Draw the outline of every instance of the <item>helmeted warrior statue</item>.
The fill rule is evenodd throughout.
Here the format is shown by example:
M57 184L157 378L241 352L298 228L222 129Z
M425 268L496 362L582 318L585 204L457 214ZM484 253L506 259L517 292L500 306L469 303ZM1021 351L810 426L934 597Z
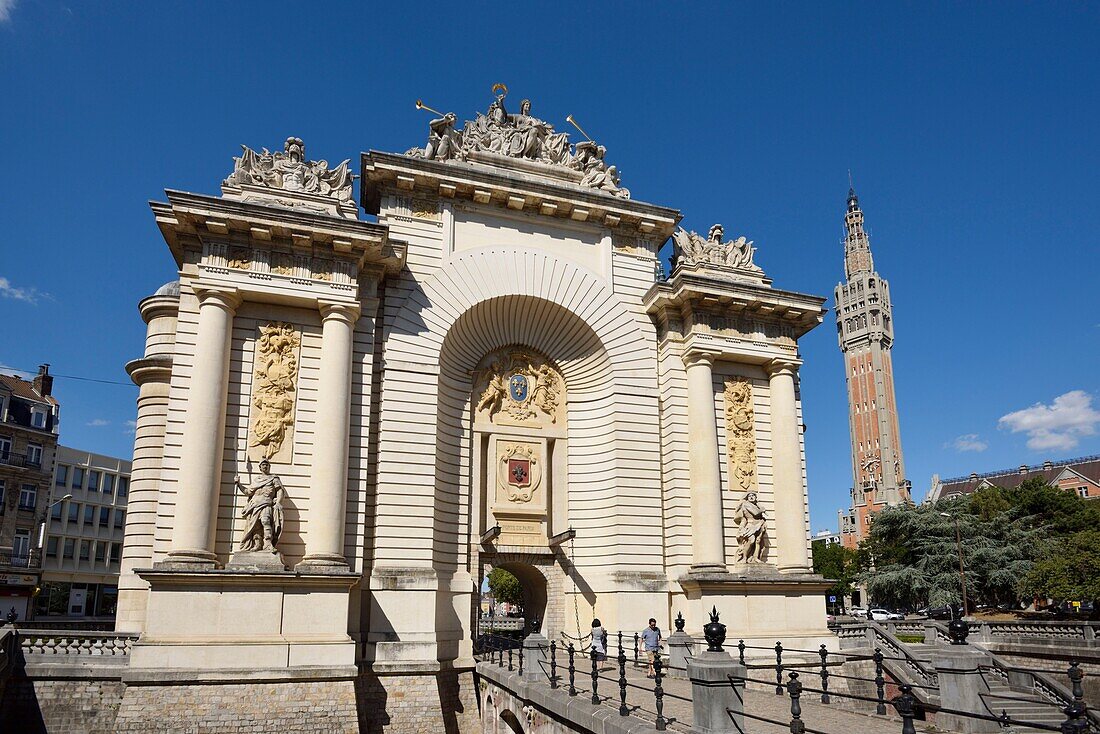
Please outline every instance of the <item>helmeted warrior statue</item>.
M259 463L260 475L245 486L238 474L234 479L234 487L249 499L240 514L246 519L245 530L239 546L242 551L265 551L276 552L283 525L282 499L285 491L280 478L270 472L270 463L265 459Z

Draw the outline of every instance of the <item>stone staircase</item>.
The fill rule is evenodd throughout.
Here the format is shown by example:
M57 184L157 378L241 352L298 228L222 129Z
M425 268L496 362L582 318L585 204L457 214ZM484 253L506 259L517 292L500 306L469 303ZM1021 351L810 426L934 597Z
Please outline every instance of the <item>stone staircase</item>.
M989 694L981 694L991 714L1000 716L1004 711L1011 719L1047 725L1057 728L1066 718L1060 707L1036 693L1013 688L1002 682L991 681L989 685ZM1029 734L1046 734L1047 730L1019 725L1009 726L1008 731Z

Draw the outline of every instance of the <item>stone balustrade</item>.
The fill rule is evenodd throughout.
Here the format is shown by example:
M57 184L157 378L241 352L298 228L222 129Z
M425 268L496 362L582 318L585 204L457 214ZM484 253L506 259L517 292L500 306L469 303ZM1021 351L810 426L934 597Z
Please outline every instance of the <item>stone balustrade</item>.
M135 634L108 632L86 632L80 633L41 631L19 631L20 645L23 653L27 658L82 656L115 657L124 659L129 656L133 642L139 637Z

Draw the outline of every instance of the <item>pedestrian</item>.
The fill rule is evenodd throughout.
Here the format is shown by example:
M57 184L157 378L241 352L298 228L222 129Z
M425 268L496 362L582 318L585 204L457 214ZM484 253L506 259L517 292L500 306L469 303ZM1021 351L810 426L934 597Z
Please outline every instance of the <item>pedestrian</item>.
M654 669L654 663L657 657L660 653L660 648L662 640L662 633L654 618L648 619L648 625L641 633L648 664L647 678L653 678L655 674Z
M591 636L592 634L591 649L595 654L597 661L601 663L607 660L607 633L599 619L595 618L592 622Z

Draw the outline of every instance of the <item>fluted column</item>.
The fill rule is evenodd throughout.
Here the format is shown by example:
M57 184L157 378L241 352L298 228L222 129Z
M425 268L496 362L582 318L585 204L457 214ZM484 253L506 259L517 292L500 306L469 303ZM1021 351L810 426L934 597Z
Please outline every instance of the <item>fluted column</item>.
M773 464L774 519L776 528L777 564L780 571L809 571L808 538L802 469L802 459L795 390L796 363L783 360L774 360L768 364Z
M175 512L175 525L167 561L174 564L188 564L200 567L213 567L216 563L214 545L223 451L231 337L233 317L242 300L235 290L195 288L200 304L192 371L187 394Z
M712 370L714 354L692 351L684 356L687 374L689 465L693 526L693 570L710 571L725 571L720 475L720 461Z
M314 440L306 539L306 554L298 567L346 567L347 563L344 555L344 537L347 485L351 390L351 366L354 330L360 311L359 306L339 303L322 302L320 306L322 318L322 344L318 382L317 415Z

